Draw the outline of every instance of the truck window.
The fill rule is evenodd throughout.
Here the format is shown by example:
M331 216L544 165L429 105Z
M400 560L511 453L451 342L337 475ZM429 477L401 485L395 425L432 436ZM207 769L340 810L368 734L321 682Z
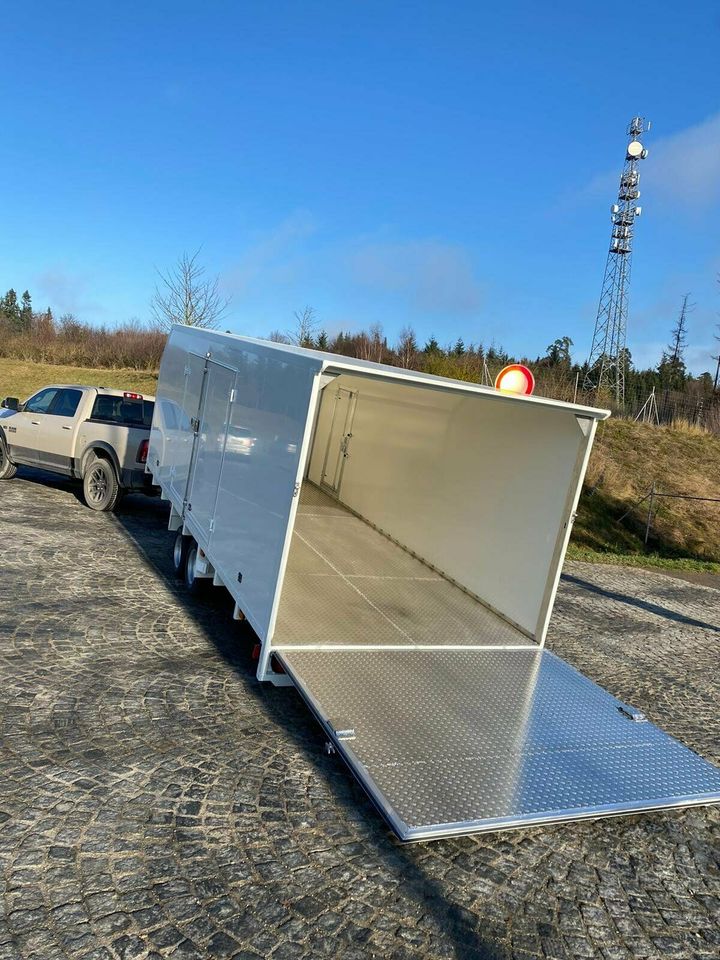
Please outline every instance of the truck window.
M126 398L121 396L103 395L98 395L94 404L91 419L131 426L144 426L149 427L151 424L154 405L153 401Z
M28 400L24 407L24 412L35 413L48 413L50 407L59 391L57 388L46 388L35 395Z
M65 417L74 417L82 395L82 390L70 389L64 389L59 391L52 405L50 412L55 415Z

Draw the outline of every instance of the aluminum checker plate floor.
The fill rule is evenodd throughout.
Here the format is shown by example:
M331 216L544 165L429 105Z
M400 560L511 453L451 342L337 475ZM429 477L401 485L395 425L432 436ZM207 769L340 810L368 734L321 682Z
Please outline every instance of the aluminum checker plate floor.
M415 840L720 801L720 770L649 722L629 719L615 698L550 652L536 648L524 650L359 650L334 651L286 650L278 653L283 665L338 749L401 840Z
M398 646L537 647L523 632L490 611L478 601L358 517L308 481L302 488L273 640L274 650L297 646L325 648L339 647Z

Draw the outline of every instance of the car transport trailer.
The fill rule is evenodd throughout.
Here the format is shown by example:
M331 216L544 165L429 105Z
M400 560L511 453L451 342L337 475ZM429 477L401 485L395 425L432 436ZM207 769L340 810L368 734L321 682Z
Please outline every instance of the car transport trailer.
M720 770L651 724L638 711L614 698L545 648L547 628L596 425L608 412L270 342L175 325L163 355L147 465L171 506L170 527L178 532L174 561L190 584L207 577L233 594L236 618L247 618L260 639L259 680L295 685L337 750L401 840L413 840L720 801Z

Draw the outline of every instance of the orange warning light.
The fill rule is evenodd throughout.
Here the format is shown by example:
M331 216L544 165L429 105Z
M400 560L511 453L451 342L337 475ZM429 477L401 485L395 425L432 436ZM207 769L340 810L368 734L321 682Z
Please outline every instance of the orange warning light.
M495 388L502 391L528 395L532 394L535 384L534 376L528 368L520 364L511 364L502 369L495 379Z

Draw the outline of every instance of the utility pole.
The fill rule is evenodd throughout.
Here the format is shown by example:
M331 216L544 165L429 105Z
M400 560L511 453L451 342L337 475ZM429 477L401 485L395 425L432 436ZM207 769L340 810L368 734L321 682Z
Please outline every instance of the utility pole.
M608 391L619 408L624 406L625 391L627 318L634 228L636 218L640 216L642 208L636 203L640 196L638 186L640 178L639 162L647 157L648 151L638 138L650 128L651 124L642 117L633 117L627 129L628 142L623 170L621 175L617 201L611 208L612 233L587 369L583 385L585 390Z

